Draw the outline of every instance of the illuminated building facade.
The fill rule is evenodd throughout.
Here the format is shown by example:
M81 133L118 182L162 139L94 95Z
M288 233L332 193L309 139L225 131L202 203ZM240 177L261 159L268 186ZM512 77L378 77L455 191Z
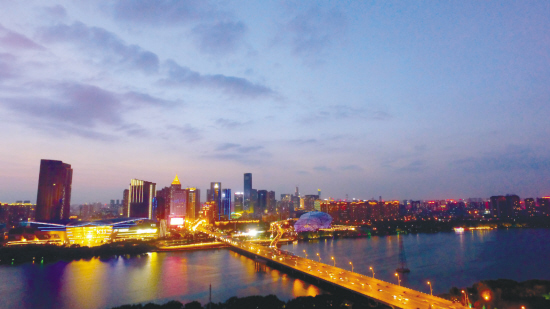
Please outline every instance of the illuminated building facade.
M196 188L188 188L186 189L187 193L187 207L186 211L187 217L190 220L194 220L198 218L199 218L200 206L201 205L200 198L200 190Z
M252 185L252 173L245 173L244 176L244 194L243 211L249 213L253 213L253 207L251 210L250 201L251 203Z
M179 217L185 217L187 212L187 198L188 192L184 189L181 188L181 182L180 184L177 174L170 187L170 197L169 202L170 216Z
M236 192L234 195L234 212L237 213L241 213L243 212L243 208L244 194L243 192Z
M209 197L210 195L209 201L213 202L212 206L212 210L216 215L216 220L220 220L222 212L221 205L221 182L211 182L210 190Z
M54 220L69 219L70 215L70 205L72 181L72 177L73 171L70 164L63 163L62 161L50 160L41 159L38 187L36 213L36 220L47 221Z
M132 179L130 184L129 193L129 204L127 216L137 218L147 218L150 220L156 220L156 184L151 182L136 179Z
M220 218L221 219L228 220L230 219L231 211L231 202L232 198L231 189L223 189L222 191L221 204L221 209L220 207L221 212L219 216Z
M31 201L18 201L10 204L4 204L0 203L0 223L5 223L7 227L12 227L16 226L19 222L24 221L35 221L35 215L36 205L29 202Z

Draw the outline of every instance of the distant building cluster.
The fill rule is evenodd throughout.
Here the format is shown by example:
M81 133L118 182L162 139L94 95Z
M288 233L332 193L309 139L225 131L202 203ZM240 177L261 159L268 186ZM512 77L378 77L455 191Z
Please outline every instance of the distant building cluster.
M77 244L80 238L87 238L92 243L98 244L115 239L136 238L141 239L151 237L153 232L163 237L171 227L176 228L199 219L204 219L211 223L235 220L258 220L269 222L299 217L306 213L315 211L325 213L336 224L352 225L371 224L378 221L401 220L405 221L431 219L442 220L462 219L469 220L506 220L515 218L550 217L550 197L520 199L518 195L505 195L493 196L488 199L476 198L423 201L419 200L385 201L381 198L366 200L346 200L322 199L320 188L316 194L301 195L297 186L294 193L283 193L277 201L275 191L253 188L252 173L244 173L242 191L223 188L221 182L211 182L206 191L206 201L201 202L201 190L196 187L183 187L177 175L169 186L158 188L156 183L138 179L131 179L128 187L123 191L122 199L110 200L110 204L88 203L81 205L70 205L73 169L70 164L55 160L41 160L36 203L32 204L30 200L23 200L8 204L0 202L0 229L11 232L11 239L42 241L49 241L43 232L63 230L65 236L55 236L59 241ZM41 231L32 238L29 233L32 229ZM312 219L325 218L313 216Z

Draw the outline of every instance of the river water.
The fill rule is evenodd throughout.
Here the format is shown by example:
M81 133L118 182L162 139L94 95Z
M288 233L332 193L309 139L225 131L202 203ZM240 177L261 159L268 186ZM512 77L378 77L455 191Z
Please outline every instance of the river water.
M41 264L0 265L0 308L107 308L133 303L154 302L163 303L173 299L185 303L196 299L205 305L209 298L209 286L212 285L212 302L222 302L233 296L265 295L274 294L284 300L306 295L313 296L324 292L316 286L267 267L258 269L253 261L227 249L200 251L151 253L140 257L82 260L69 262L63 261ZM550 229L514 229L510 230L475 231L462 234L446 233L406 235L402 236L410 273L401 277L403 285L425 292L429 292L428 280L433 283L434 293L445 293L453 286L462 287L471 285L479 280L505 278L521 281L531 279L550 279ZM331 239L282 245L282 249L304 256L304 249L308 257L317 260L319 255L324 263L333 264L333 255L337 266L351 270L349 262L353 263L354 271L371 276L370 266L374 268L376 278L397 283L394 273L399 261L399 244L398 235L355 239Z

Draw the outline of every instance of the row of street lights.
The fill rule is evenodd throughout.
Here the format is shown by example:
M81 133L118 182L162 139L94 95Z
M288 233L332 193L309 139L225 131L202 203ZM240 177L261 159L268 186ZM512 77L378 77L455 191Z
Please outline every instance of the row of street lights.
M429 284L430 290L430 295L433 296L433 289L432 285L430 281L427 281L428 286ZM397 277L399 287L401 284L401 282L399 274L396 271L395 276ZM373 267L369 267L369 270L371 270L373 279L375 278L375 273ZM334 256L331 256L331 260L332 259L334 263L333 266L336 267L336 262ZM350 260L349 264L351 265L351 271L354 272L354 267L352 262ZM318 255L319 263L321 262L321 258L319 253L316 253L317 257ZM306 260L307 258L307 254L306 250L303 250ZM464 291L461 292L464 293Z

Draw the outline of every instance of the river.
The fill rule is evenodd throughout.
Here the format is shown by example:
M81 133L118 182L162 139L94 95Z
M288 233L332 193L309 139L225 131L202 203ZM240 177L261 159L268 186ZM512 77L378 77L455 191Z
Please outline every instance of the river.
M83 308L88 309L107 308L133 303L154 302L163 303L173 299L185 303L196 299L205 305L209 298L209 286L212 285L212 302L222 302L233 296L265 295L274 294L284 300L306 295L312 296L325 292L313 285L270 268L258 269L253 261L227 249L217 250L151 253L139 257L83 260L67 262L61 261L46 264L32 263L0 266L0 302L4 308ZM450 233L402 235L410 273L401 277L403 285L425 292L429 292L428 280L432 282L434 293L445 293L453 286L462 287L471 285L479 280L505 278L522 281L535 278L550 280L550 266L547 261L550 254L550 229L512 229L508 230L474 231L461 234ZM394 275L399 259L399 242L397 236L350 239L330 239L282 245L282 249L304 256L304 249L308 257L317 260L319 254L323 263L334 264L330 257L335 256L336 266L352 270L349 261L353 263L354 271L371 276L370 266L374 268L376 278L397 283L397 279Z

